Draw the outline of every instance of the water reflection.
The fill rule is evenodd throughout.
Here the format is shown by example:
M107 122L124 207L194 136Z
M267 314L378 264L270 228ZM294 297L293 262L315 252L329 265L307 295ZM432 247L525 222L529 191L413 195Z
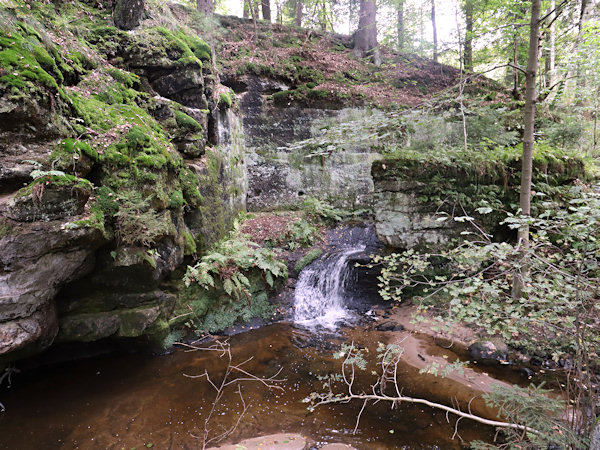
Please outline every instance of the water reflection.
M0 449L46 448L140 448L147 443L158 449L190 449L199 447L199 441L194 436L202 436L203 422L215 393L204 380L187 378L183 374L200 375L206 368L215 380L225 371L227 360L211 353L179 351L171 355L156 357L137 355L116 355L68 364L22 376L17 385L1 394L8 411L0 416ZM411 405L401 405L392 411L386 404L372 405L363 413L357 435L351 435L361 403L320 407L310 415L301 400L311 392L322 388L315 375L339 370L339 362L331 358L331 351L322 348L334 346L340 342L328 340L328 345L308 346L301 349L292 343L297 340L297 332L289 324L277 324L231 337L234 363L253 357L245 368L259 376L270 376L282 368L284 392L271 391L256 383L244 383L242 390L245 401L252 403L230 440L234 441L253 436L283 431L303 433L316 443L345 442L361 449L400 448L460 448L460 440L450 440L454 430L446 421L445 415L428 409ZM216 430L230 427L236 420L241 407L239 396L232 385L210 425ZM462 438L468 441L476 438L490 440L494 430L463 421L460 427ZM417 386L423 382L406 370L406 386ZM363 345L375 345L365 333Z

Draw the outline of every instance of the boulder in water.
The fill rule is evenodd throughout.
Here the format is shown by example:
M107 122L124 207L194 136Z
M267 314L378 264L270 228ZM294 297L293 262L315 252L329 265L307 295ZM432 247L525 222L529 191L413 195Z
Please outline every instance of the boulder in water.
M404 326L394 321L387 321L382 323L374 328L378 331L400 331L404 330Z

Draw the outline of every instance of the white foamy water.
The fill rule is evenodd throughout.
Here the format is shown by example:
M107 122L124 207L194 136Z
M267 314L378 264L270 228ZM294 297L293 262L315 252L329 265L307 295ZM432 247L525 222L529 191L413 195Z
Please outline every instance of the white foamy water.
M305 268L300 274L295 291L295 304L294 323L313 329L321 327L334 331L339 323L353 320L353 316L346 306L348 298L346 289L351 273L349 260L351 256L361 253L365 250L365 245L340 251L327 256L317 263Z

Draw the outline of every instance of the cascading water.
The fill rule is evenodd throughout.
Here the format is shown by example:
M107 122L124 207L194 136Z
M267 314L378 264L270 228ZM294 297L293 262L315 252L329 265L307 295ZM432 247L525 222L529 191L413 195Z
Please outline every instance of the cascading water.
M331 253L317 262L305 268L300 274L295 291L295 305L294 322L311 329L322 327L333 331L338 323L351 320L353 316L346 304L349 298L347 287L351 277L351 257L364 252L366 245L360 245Z

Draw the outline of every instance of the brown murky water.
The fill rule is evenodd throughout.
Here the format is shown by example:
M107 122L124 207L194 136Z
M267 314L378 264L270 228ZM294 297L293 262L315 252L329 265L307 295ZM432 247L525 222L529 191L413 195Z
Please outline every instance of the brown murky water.
M115 355L67 364L24 377L19 384L0 394L7 411L0 415L0 449L50 449L57 448L112 449L152 448L157 449L201 449L201 441L193 436L202 434L204 419L215 395L206 380L186 378L184 374L196 375L208 370L214 380L219 380L226 363L213 353L179 351L168 356ZM360 449L408 448L412 449L431 448L449 449L462 447L459 438L452 439L454 424L448 424L444 414L424 407L403 404L393 410L387 404L371 405L363 413L357 433L352 434L362 404L356 403L317 408L316 412L308 413L302 399L312 391L320 389L321 383L313 376L339 370L339 362L332 359L332 350L300 349L291 343L297 332L288 324L277 324L235 336L231 340L234 362L240 362L253 355L253 360L244 367L256 375L269 376L281 369L283 391L270 391L258 384L247 382L242 385L242 392L249 409L228 441L234 442L244 438L283 431L300 433L310 438L316 446L328 442L344 442ZM241 401L233 385L227 392L210 428L216 430L229 427L237 421ZM490 441L495 430L466 421L460 422L459 433L465 441L479 439ZM420 387L428 381L407 368L402 375L407 394L431 391ZM380 335L363 335L361 344L374 348ZM358 339L354 329L351 339Z

